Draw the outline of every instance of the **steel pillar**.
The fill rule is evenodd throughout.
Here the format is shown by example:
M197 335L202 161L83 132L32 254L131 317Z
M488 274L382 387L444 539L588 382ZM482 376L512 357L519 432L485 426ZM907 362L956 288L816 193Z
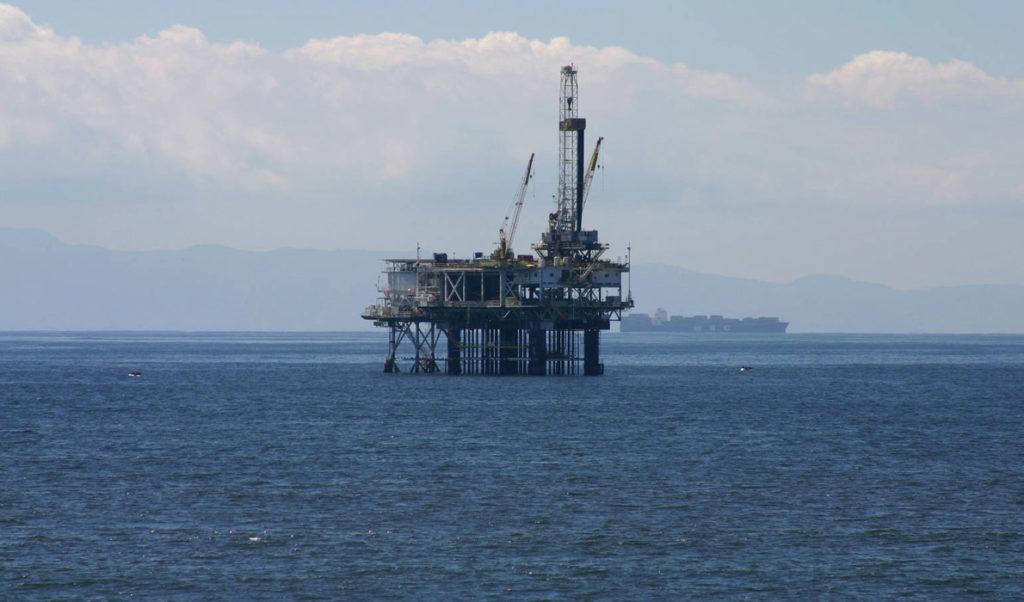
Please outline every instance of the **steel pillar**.
M518 374L518 366L515 358L519 355L518 337L519 329L512 327L507 327L499 329L499 374L504 375L514 375Z
M528 371L529 375L540 376L546 375L546 339L547 331L542 329L537 328L529 330L529 336L528 347L529 351L528 358Z
M603 364L600 363L599 350L599 330L586 330L584 333L584 375L591 376L599 375L603 374Z
M447 332L447 365L446 370L448 374L457 375L462 374L461 353L461 330L456 328L450 328Z

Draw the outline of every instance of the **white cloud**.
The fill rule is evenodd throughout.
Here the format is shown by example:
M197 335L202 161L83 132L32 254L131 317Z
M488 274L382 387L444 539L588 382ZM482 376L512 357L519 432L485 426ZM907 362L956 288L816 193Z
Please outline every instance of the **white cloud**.
M7 42L19 42L34 39L44 35L52 35L52 31L41 28L35 25L27 15L12 5L0 4L0 41Z
M809 77L808 82L812 91L828 91L852 103L877 108L891 107L901 99L912 98L928 101L936 101L957 97L1011 96L1024 98L1024 81L995 77L966 61L951 59L944 63L932 63L926 58L912 56L906 53L875 50L855 57L847 63L827 74L816 74Z
M144 36L124 45L89 45L31 25L23 13L5 5L0 12L0 31L17 33L0 37L0 90L9 101L3 118L8 126L14 123L14 133L7 136L7 146L18 136L18 122L46 122L52 127L34 127L30 144L75 144L60 131L70 126L83 127L102 138L120 141L123 151L168 160L197 176L259 178L260 172L247 160L250 153L272 156L281 148L267 128L246 109L274 88L274 75L258 68L264 53L256 46L210 44L199 30L176 25L153 38Z
M229 186L283 185L309 169L340 168L358 177L397 178L406 176L417 161L428 163L440 134L453 132L449 117L461 109L466 113L492 111L499 126L504 111L515 105L550 106L559 66L570 59L586 65L585 85L595 105L604 92L620 96L628 90L662 88L681 96L757 101L761 94L750 85L728 75L703 73L680 65L668 66L617 47L599 48L575 45L561 37L545 43L510 33L492 33L478 39L425 41L411 35L390 33L312 40L300 48L277 54L246 43L213 44L197 29L175 24L154 37L142 36L129 43L94 45L36 26L26 14L11 6L0 5L0 92L7 101L0 115L0 150L19 143L74 145L68 126L84 128L117 151L172 165L196 178L211 178ZM631 86L617 85L628 78Z

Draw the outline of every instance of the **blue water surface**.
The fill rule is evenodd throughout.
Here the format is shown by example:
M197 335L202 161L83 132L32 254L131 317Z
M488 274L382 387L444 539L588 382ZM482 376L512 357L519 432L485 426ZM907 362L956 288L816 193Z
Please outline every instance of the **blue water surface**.
M381 374L386 338L379 333L5 333L0 334L0 599L507 599L865 598L1024 598L1024 336L680 335L612 332L602 339L604 377L493 377Z

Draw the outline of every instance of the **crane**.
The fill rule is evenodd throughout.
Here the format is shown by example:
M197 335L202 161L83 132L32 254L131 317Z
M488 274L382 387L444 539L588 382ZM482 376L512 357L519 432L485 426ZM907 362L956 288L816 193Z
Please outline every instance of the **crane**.
M499 244L498 249L491 255L495 259L501 261L509 260L513 258L513 253L511 247L517 227L529 182L532 176L532 165L535 154L531 153L529 161L519 189L511 216L507 215L504 220L502 226L499 230Z
M599 137L596 144L584 178L583 191L583 205L584 207L588 197L592 178L597 167L597 163L599 152L603 139L603 137Z

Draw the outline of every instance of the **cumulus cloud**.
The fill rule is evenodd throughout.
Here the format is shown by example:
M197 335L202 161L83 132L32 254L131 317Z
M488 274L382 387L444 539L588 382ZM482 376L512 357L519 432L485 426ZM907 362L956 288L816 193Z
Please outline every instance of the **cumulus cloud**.
M1024 80L1011 80L990 75L969 62L951 59L944 63L933 63L926 58L913 56L906 53L876 50L856 56L850 61L827 74L814 74L807 79L812 91L827 91L855 104L861 104L875 108L889 108L902 99L911 98L928 101L936 101L957 97L1007 96L1024 98Z
M213 44L197 29L176 24L153 37L142 36L129 43L94 45L37 26L25 13L9 5L0 5L0 93L6 100L0 114L0 149L18 144L74 144L65 133L82 128L113 151L173 165L194 177L243 186L285 186L304 170L334 167L373 178L400 178L428 154L439 135L454 124L442 121L462 108L477 112L502 110L518 104L550 105L559 66L572 59L586 66L586 84L596 102L603 92L621 96L627 89L615 83L630 79L634 88L661 89L673 95L756 102L762 96L753 86L733 77L664 64L617 47L600 48L573 45L568 39L530 40L513 33L492 33L478 39L425 41L412 35L389 33L311 40L300 48L278 53L247 43Z
M60 135L69 128L82 128L128 152L168 160L198 176L242 176L271 182L277 178L254 166L248 155L281 156L282 145L269 126L248 108L274 90L275 74L259 68L265 53L255 46L240 44L210 44L199 30L176 25L153 37L144 36L122 45L89 45L33 25L22 12L5 6L0 18L0 91L8 101L3 117L9 129L7 144L22 136L28 144L75 143ZM17 125L24 122L50 125L27 130Z
M36 38L43 35L52 35L52 31L41 28L35 25L27 15L15 7L0 3L0 40L10 42L17 42Z

